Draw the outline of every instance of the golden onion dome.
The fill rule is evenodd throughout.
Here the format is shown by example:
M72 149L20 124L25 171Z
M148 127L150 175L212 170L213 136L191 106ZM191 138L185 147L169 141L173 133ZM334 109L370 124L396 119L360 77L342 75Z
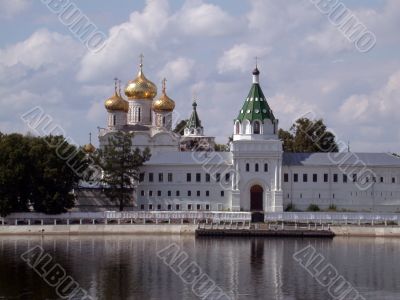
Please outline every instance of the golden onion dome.
M153 111L158 112L171 112L173 111L175 107L175 103L172 99L167 96L166 91L166 80L165 77L162 83L162 94L158 99L154 101L152 107Z
M109 98L105 101L105 107L107 110L108 111L122 111L127 113L129 109L129 103L120 96L117 91L117 88L115 88L115 92L114 95Z
M96 148L90 143L83 146L83 151L86 153L90 154L95 152L96 150Z
M129 100L142 99L153 100L157 94L157 88L155 84L146 78L143 72L143 65L142 61L140 62L138 74L136 78L128 82L128 83L125 89L125 94ZM141 55L141 59L144 57Z

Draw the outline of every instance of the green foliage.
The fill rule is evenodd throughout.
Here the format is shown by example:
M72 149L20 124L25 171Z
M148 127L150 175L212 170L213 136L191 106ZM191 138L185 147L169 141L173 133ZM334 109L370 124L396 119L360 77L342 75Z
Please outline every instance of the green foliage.
M332 204L330 206L329 204L328 211L337 211L337 209L336 205Z
M123 211L124 208L128 203L133 201L133 193L135 186L135 182L139 181L140 173L140 168L151 156L149 148L142 151L137 148L132 150L132 139L133 135L128 133L118 132L113 137L109 138L108 143L103 149L98 150L95 160L104 171L104 175L101 181L107 186L104 190L106 196L110 198L110 200L119 204L120 211Z
M29 211L31 207L37 212L41 212L49 214L54 214L61 213L74 206L74 198L71 192L74 187L76 187L81 177L76 166L81 170L86 168L87 163L83 152L79 151L74 145L70 145L63 137L59 136L37 137L14 134L6 135L0 134L0 214L4 216L12 212L20 212ZM74 161L73 165L70 163Z
M310 204L307 209L307 211L313 212L317 212L321 210L320 209L318 205L314 204Z
M293 203L290 203L290 205L289 203L285 209L286 212L293 212L298 211L296 207Z
M229 147L225 144L215 144L215 151L218 152L227 152L229 151Z
M176 126L174 130L172 131L183 136L184 134L184 130L187 124L188 120L181 120Z
M283 148L285 152L304 152L308 153L317 152L338 152L339 150L338 146L335 140L335 135L328 130L322 119L316 120L311 120L307 118L299 118L292 126L289 131L287 131L280 129L278 133L279 138L283 141Z

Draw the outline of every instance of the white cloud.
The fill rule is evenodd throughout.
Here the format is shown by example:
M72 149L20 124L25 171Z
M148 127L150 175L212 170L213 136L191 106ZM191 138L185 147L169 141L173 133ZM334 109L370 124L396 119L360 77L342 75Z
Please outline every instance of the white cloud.
M184 81L193 76L192 72L195 62L191 59L186 58L182 57L177 58L177 59L167 62L160 72L158 74L160 78L166 77L166 78L171 84L173 86Z
M107 40L106 46L102 51L95 53L87 53L81 63L81 67L78 76L79 80L84 81L95 80L104 75L114 76L116 71L127 68L127 62L134 62L138 60L138 55L146 50L152 49L156 48L157 40L165 29L169 21L169 8L167 0L147 0L143 12L133 12L130 16L129 21L113 27L109 30L109 36Z
M346 120L347 122L358 123L375 122L378 126L390 120L398 119L398 107L400 107L400 70L390 76L387 82L382 88L367 95L353 95L346 99L339 109L339 116L341 120Z
M0 19L2 18L9 19L21 13L27 9L28 9L31 3L31 0L0 0Z
M24 68L31 69L36 71L44 67L52 67L58 70L60 69L69 68L81 55L83 51L79 44L72 39L71 37L48 31L47 29L42 29L33 33L29 38L22 42L10 46L6 48L0 49L0 65L8 67L14 67L23 66Z
M187 1L180 11L174 16L175 21L182 32L188 35L213 36L217 36L229 34L239 29L239 20L235 19L217 5L205 3L199 0L192 1Z
M232 71L236 71L238 70L244 72L248 71L250 64L254 63L254 59L256 56L261 57L265 56L271 49L267 47L261 47L253 46L243 43L235 45L230 49L224 52L223 56L219 59L218 64L218 69L219 73L223 73Z

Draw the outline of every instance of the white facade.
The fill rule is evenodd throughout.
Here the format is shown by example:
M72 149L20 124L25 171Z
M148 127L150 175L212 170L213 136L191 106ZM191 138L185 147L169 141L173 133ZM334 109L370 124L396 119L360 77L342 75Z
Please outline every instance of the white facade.
M229 152L201 151L182 151L181 143L189 138L198 139L214 142L214 138L204 136L204 131L197 114L192 118L192 128L186 127L184 137L172 132L172 113L158 114L153 111L151 99L129 101L129 112L123 116L123 112L115 113L117 126L109 113L108 127L99 132L100 147L104 146L116 130L121 130L134 133L133 145L141 149L150 148L153 157L141 169L142 177L135 191L136 206L137 210L208 210L281 212L288 206L294 206L298 209L306 210L310 204L318 205L320 209L332 208L356 211L400 211L400 158L386 153L342 153L338 154L324 153L283 153L282 144L277 135L279 122L273 115L259 85L259 72L257 68L253 73L253 86L237 118L233 123L233 138Z

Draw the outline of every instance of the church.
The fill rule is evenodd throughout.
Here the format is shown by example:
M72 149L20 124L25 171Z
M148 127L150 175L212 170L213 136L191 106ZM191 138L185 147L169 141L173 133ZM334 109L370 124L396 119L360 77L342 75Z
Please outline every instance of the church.
M282 141L278 137L279 122L269 105L260 83L260 72L257 66L249 77L250 92L243 91L243 103L232 123L233 138L227 152L215 152L215 138L207 135L197 111L197 102L193 102L192 111L182 135L175 133L172 128L175 103L167 94L166 79L163 80L161 92L158 96L156 85L145 76L143 68L142 56L137 76L126 84L123 96L116 83L114 94L104 102L107 113L106 127L99 129L99 148L103 147L116 132L120 131L133 133L132 145L143 150L148 147L152 154L151 159L141 168L140 181L136 184L134 209L148 211L248 211L281 212L288 208L306 210L311 204L322 210L400 212L400 158L389 153L355 153L351 152L329 153L283 153ZM87 144L84 149L94 151L93 145Z

